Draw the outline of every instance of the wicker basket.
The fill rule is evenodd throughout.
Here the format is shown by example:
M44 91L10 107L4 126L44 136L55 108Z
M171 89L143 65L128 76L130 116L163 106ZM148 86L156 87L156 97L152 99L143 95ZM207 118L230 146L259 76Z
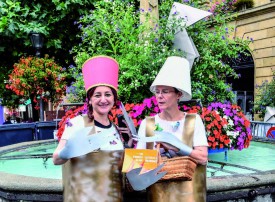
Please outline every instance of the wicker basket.
M184 180L188 181L192 180L193 175L195 171L197 165L197 161L190 157L186 156L178 156L180 157L169 158L165 157L161 157L160 163L164 163L164 165L160 172L165 171L167 171L167 174L158 181L175 180Z

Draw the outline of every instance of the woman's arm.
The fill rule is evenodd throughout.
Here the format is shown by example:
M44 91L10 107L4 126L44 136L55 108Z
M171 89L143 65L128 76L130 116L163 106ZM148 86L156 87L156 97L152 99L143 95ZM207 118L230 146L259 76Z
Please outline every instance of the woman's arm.
M197 146L189 149L192 149L190 154L187 156L189 156L195 159L199 164L206 165L208 160L208 147L206 146ZM182 153L185 153L180 151L179 149L175 147L170 144L162 142L159 142L162 148L164 148L166 150L170 150L174 151L177 155L182 156L187 155Z
M196 146L198 147L194 147L190 155L189 156L195 159L199 164L206 165L208 161L208 147L204 146Z
M54 165L61 165L67 162L67 159L62 159L59 157L59 153L64 147L67 141L68 140L62 139L59 142L59 143L53 154L53 161Z

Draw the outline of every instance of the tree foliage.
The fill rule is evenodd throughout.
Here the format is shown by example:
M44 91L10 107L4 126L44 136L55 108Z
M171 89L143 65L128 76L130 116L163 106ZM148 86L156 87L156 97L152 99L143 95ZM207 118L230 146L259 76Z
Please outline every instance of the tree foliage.
M231 37L234 32L234 27L229 25L229 22L235 19L236 15L231 12L234 10L233 1L225 1L215 4L210 7L206 1L190 1L186 0L184 3L197 8L211 11L213 15L192 25L187 28L181 23L185 20L180 18L175 18L171 26L167 27L168 17L174 1L170 0L165 1L160 1L159 11L160 17L158 21L154 18L155 27L151 28L145 27L146 23L140 24L140 15L144 15L149 16L150 10L147 11L141 10L136 11L134 7L121 1L114 1L110 2L106 1L96 4L95 9L89 14L82 17L78 22L81 32L79 36L82 41L79 45L74 47L73 51L77 53L76 58L76 62L77 66L71 69L77 81L72 85L73 90L70 95L80 95L85 96L81 74L81 68L84 61L94 55L105 54L116 58L120 65L119 89L120 97L124 102L140 102L146 97L150 97L149 87L165 60L170 55L179 55L185 57L185 53L173 49L173 41L175 32L180 29L186 28L188 33L193 40L201 57L194 64L192 70L192 84L193 98L199 98L205 104L217 101L233 101L234 95L231 88L231 84L226 82L227 77L239 77L229 64L229 58L237 58L239 54L248 50L249 40Z
M151 11L139 10L132 3L115 0L113 1L102 1L95 4L95 9L89 14L82 17L78 22L80 30L81 43L72 49L76 54L76 62L77 66L70 68L73 75L76 80L72 87L76 96L70 96L69 98L77 99L77 96L82 95L79 99L81 100L86 96L83 87L83 80L81 74L82 64L90 57L97 55L107 55L116 59L120 65L119 84L119 98L125 102L140 102L147 96L151 95L149 88L158 71L168 56L173 55L183 55L182 51L173 50L172 47L173 32L165 25L163 20L149 19L149 15ZM140 15L144 15L146 19L144 23L140 23ZM155 26L151 28L148 24L149 20L153 21Z
M139 10L139 2L131 0L115 0L111 1L93 0L68 0L64 1L54 0L50 2L46 1L20 1L0 0L0 56L6 60L1 60L0 65L4 70L3 75L0 79L1 84L8 79L7 75L11 73L13 64L17 62L20 57L30 55L34 52L27 35L32 31L39 32L45 35L45 40L44 52L55 57L56 62L69 68L68 80L74 79L74 83L67 91L71 101L82 101L85 96L81 71L82 64L87 59L95 55L105 54L113 57L120 63L119 91L120 99L125 102L140 102L146 97L150 97L149 87L167 57L171 55L179 55L185 57L185 53L173 49L173 38L175 31L185 27L180 25L182 20L174 21L172 28L167 27L168 16L174 0L159 0L159 21L152 19L156 26L152 27L140 23L140 15L150 17L150 11ZM237 16L232 13L234 1L227 0L210 6L205 0L195 1L184 0L184 2L177 0L176 1L204 10L209 10L214 14L210 17L200 21L191 26L186 28L188 33L192 38L201 57L194 64L192 70L192 84L193 98L200 98L204 104L216 101L232 100L234 96L231 89L231 85L226 82L227 77L237 77L236 73L229 65L228 58L236 58L241 53L248 49L249 41L231 37L235 30L227 24ZM0 97L4 97L9 91L0 92Z
M47 1L7 0L0 0L0 56L5 59L0 61L0 66L4 70L0 72L4 75L0 79L1 86L4 84L4 80L8 80L8 76L11 72L13 68L13 64L17 62L22 56L34 55L35 51L32 47L29 37L31 31L40 33L45 36L45 42L42 50L43 56L45 53L56 59L54 60L63 66L67 66L73 62L72 56L69 52L73 45L79 43L78 39L75 36L78 30L77 26L74 22L82 15L86 13L93 8L93 1L89 0L74 0L58 1L60 0ZM12 98L11 96L7 97L11 92L3 87L3 91L0 92L0 97L4 99L3 104L16 104L18 100Z
M273 71L273 76L271 80L271 81L266 80L261 83L261 85L256 85L256 92L257 94L254 102L254 106L253 111L256 113L258 113L260 118L264 118L265 114L267 110L266 109L267 106L275 108L275 71Z

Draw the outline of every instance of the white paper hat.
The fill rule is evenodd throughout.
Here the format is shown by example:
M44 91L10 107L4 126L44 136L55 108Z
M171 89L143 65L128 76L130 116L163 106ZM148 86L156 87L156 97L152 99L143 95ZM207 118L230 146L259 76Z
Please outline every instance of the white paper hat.
M168 19L168 25L170 21L173 15L174 17L176 13L176 18L180 18L184 19L183 23L182 25L187 27L208 16L212 15L212 13L210 12L199 9L183 4L176 2L174 2L170 11L170 13Z
M173 24L173 18L179 19L179 18L183 19L182 23L182 26L186 26L187 27L191 25L208 16L212 15L212 13L183 4L176 2L174 2L170 11L170 13L168 19L168 25L166 26L172 26ZM190 68L192 68L194 61L199 59L199 54L195 45L194 44L192 39L188 35L185 29L181 30L179 27L175 35L173 48L174 47L176 49L180 49L186 53L186 57L190 64Z
M173 43L173 48L178 49L185 52L186 54L186 58L189 62L190 66L190 70L191 69L195 60L196 59L200 56L194 43L191 37L189 37L187 32L186 29L183 29L183 30L175 34L175 37Z
M186 101L190 100L192 96L191 91L190 65L189 65L189 61L184 58L176 56L169 56L160 70L154 81L150 87L150 91L154 93L155 91L156 86L161 85L173 87L177 89L183 93L183 95L180 99L180 101Z

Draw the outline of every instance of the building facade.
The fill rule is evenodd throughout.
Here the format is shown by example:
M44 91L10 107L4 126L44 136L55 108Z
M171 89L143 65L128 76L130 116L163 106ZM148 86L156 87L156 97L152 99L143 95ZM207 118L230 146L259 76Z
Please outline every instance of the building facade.
M273 78L273 71L275 71L275 1L263 0L254 0L254 7L240 11L236 21L231 23L235 23L236 30L235 33L235 37L252 39L253 43L250 44L251 53L251 57L247 57L243 58L241 63L237 64L236 71L241 74L241 82L233 84L233 89L237 97L237 102L243 109L247 114L252 106L249 102L257 96L256 85L261 85L264 80L271 81ZM254 117L255 120L260 120L256 114Z

